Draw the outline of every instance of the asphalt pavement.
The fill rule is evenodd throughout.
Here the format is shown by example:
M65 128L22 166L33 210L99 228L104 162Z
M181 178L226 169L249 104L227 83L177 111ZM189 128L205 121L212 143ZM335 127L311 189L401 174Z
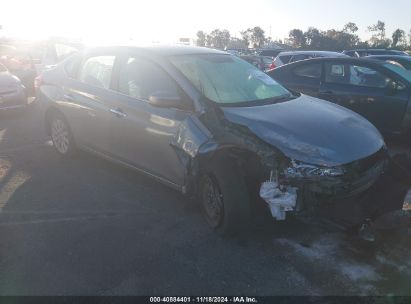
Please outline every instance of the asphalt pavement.
M375 242L365 242L335 223L314 219L292 219L278 223L266 216L242 236L225 240L210 231L202 217L198 206L180 194L140 174L85 153L69 160L61 159L56 153L44 132L40 114L34 105L23 113L0 113L0 295L244 295L248 296L281 295L411 295L411 237L408 214L398 213L387 216L381 224L385 229L379 233ZM393 146L391 150L407 152L409 147Z

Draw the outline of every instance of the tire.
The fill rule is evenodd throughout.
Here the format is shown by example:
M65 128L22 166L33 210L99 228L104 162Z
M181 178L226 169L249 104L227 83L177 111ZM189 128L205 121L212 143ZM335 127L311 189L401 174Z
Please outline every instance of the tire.
M55 112L50 115L49 124L48 122L49 131L54 147L58 154L62 156L67 157L74 155L76 151L76 148L73 136L69 125L64 115L58 112Z
M235 164L229 159L223 159L210 165L204 173L201 179L199 187L199 197L203 214L210 227L222 236L231 236L240 232L248 226L250 213L250 199L247 187L243 176Z

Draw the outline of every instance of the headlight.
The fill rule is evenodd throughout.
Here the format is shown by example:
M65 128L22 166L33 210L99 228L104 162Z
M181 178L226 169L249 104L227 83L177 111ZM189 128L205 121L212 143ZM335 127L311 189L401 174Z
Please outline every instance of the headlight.
M344 168L340 167L321 167L313 165L303 163L292 160L289 167L285 169L284 173L286 177L297 178L312 177L319 176L332 177L336 177L341 176L345 174Z

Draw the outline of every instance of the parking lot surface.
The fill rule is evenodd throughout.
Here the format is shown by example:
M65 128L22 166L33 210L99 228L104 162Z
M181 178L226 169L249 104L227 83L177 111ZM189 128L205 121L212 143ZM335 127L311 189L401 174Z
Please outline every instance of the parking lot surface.
M398 224L409 221L407 214L389 216L375 242L366 242L334 223L310 219L302 220L292 219L278 224L264 215L244 236L225 240L210 231L195 204L178 193L137 173L85 153L68 160L59 159L44 132L40 116L35 105L24 113L0 113L0 295L9 295L253 295L411 295L411 235L409 226ZM393 151L408 151L407 147L395 147Z

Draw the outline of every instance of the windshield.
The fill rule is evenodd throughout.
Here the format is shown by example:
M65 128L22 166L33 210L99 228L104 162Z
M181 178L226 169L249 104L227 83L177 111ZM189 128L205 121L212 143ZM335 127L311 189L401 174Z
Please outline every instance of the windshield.
M404 68L397 65L392 64L390 63L386 63L388 64L384 64L384 66L396 73L403 77L404 78L409 82L411 83L411 71L409 70L404 69Z
M204 54L200 55L196 55L174 56L170 58L171 62L178 68L199 91L209 99L220 104L231 104L253 102L283 98L292 97L292 94L270 77L252 65L237 57L223 54Z

